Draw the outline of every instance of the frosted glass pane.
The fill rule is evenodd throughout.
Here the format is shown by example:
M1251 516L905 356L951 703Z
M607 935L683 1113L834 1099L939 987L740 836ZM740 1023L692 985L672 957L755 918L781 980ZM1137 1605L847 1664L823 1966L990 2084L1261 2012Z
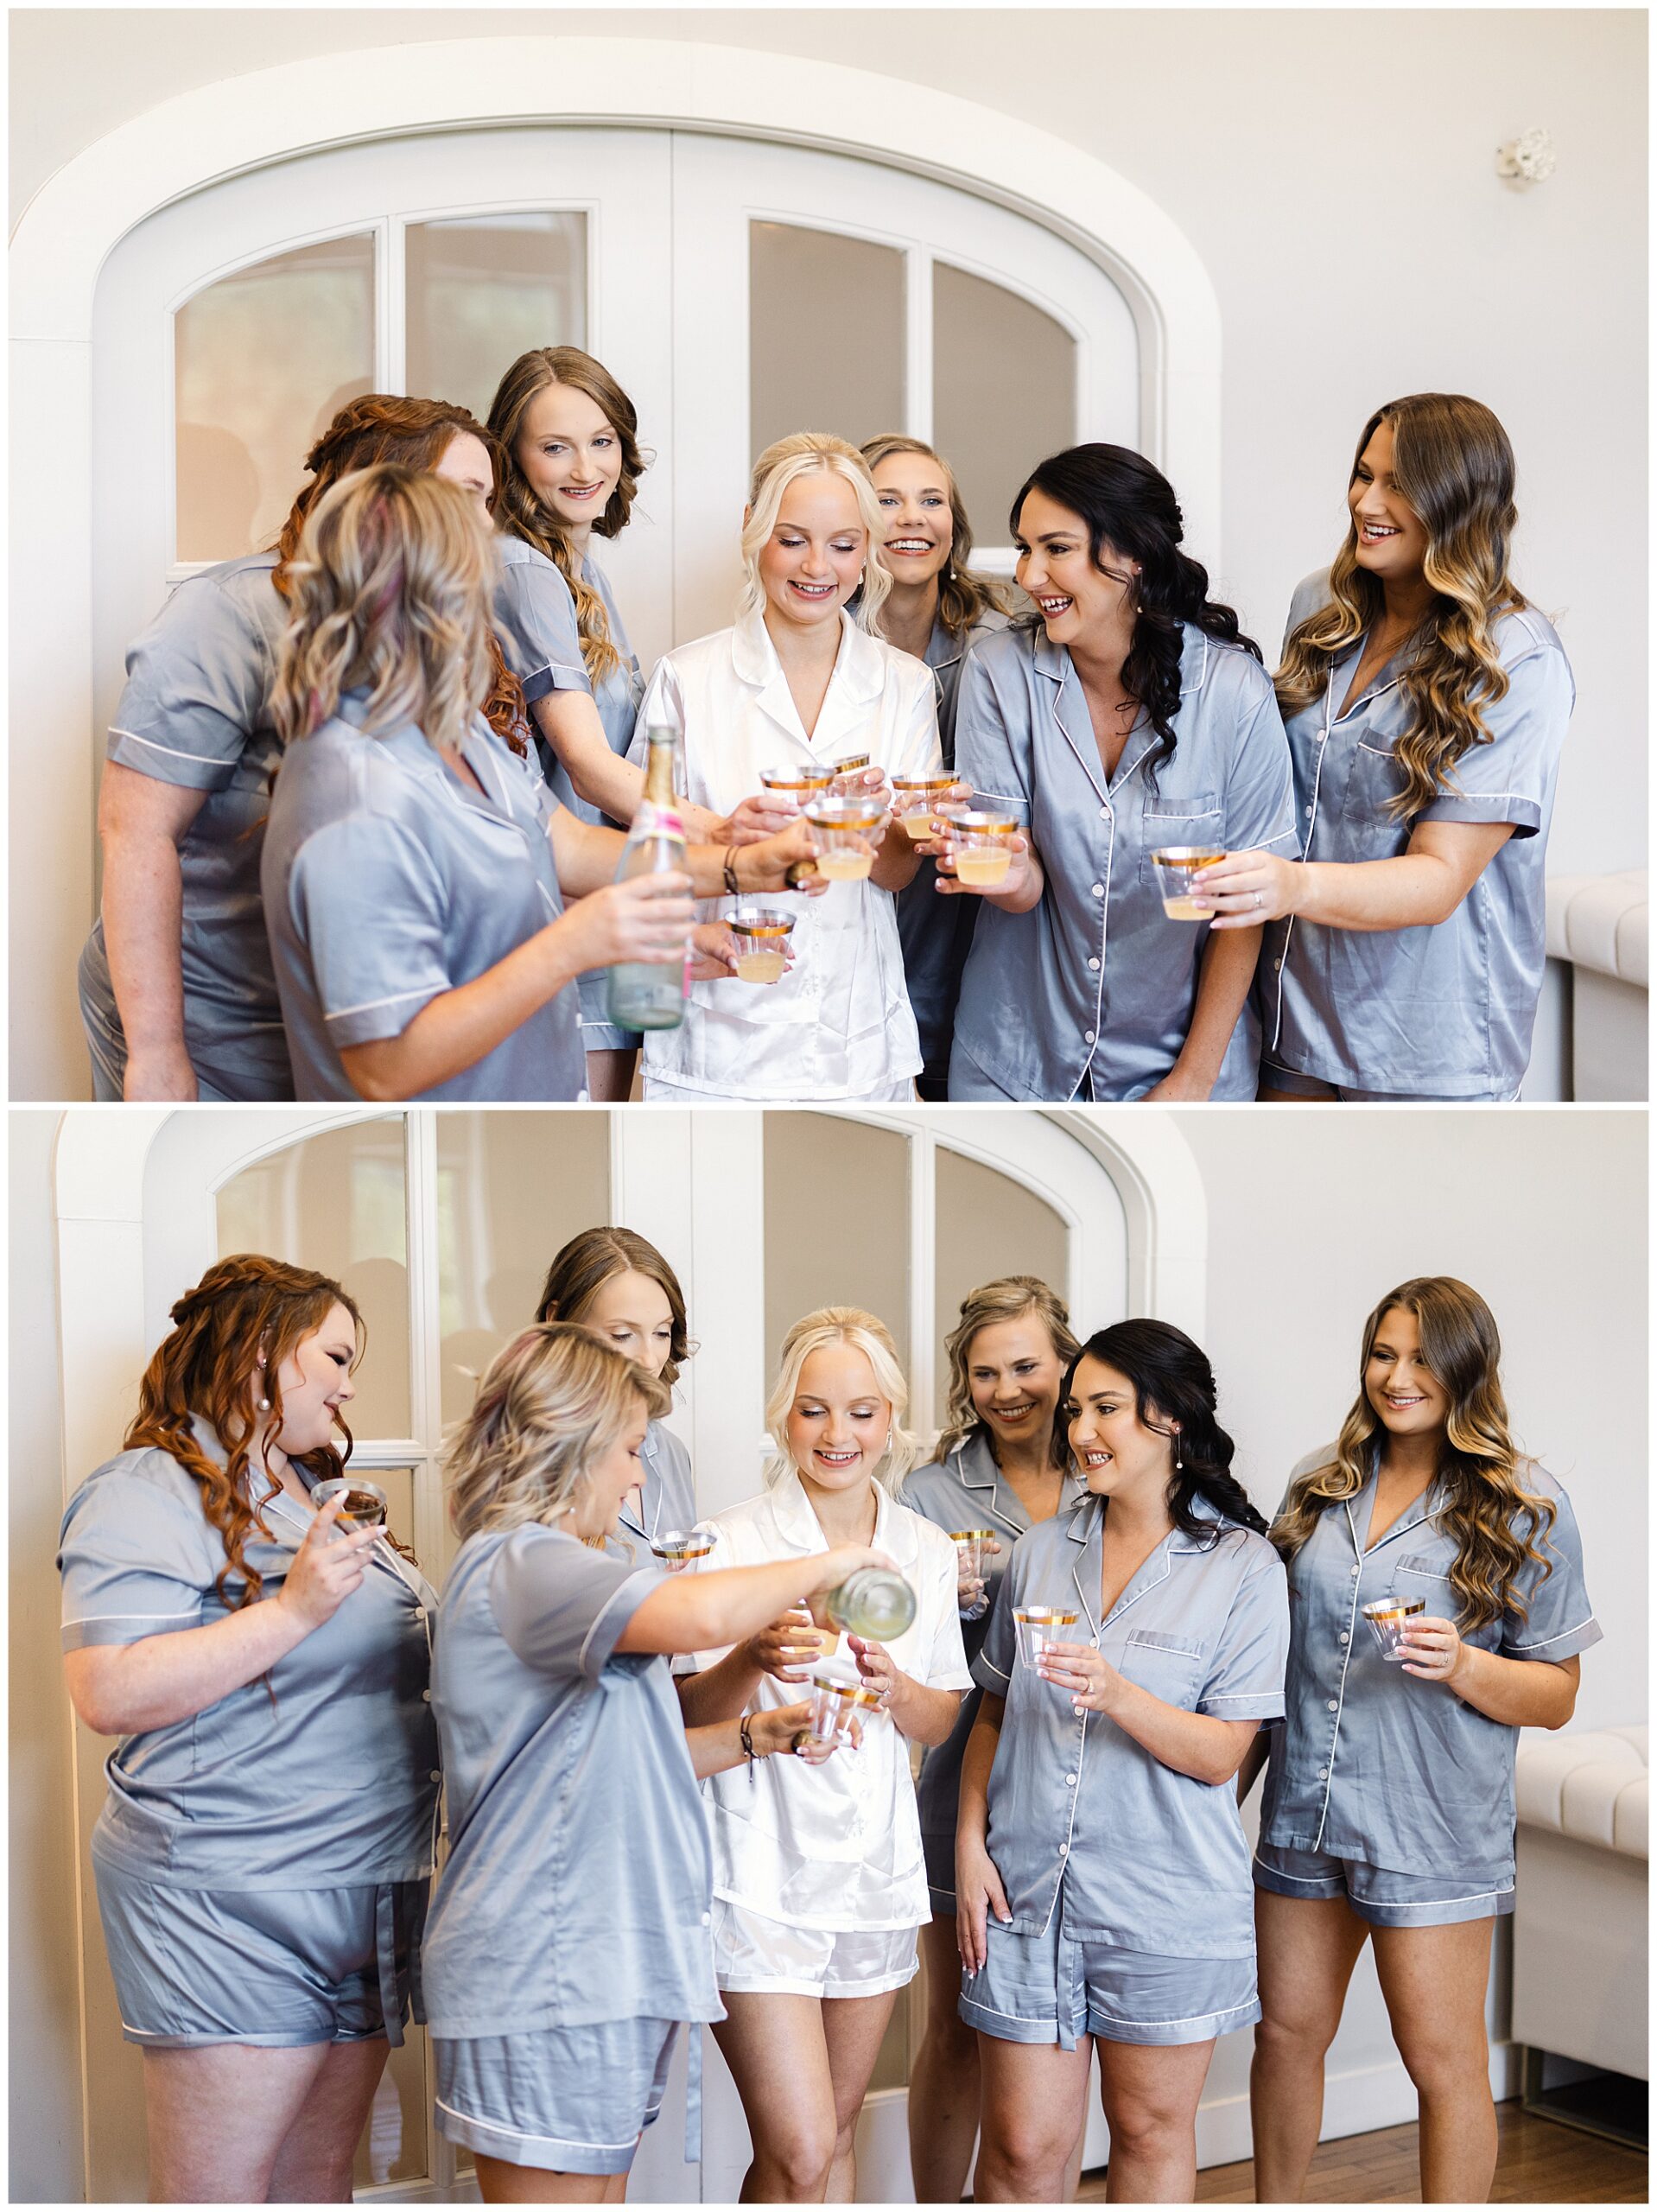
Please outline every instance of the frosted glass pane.
M403 1122L397 1116L314 1135L253 1164L229 1181L218 1193L218 1244L220 1256L248 1250L319 1270L343 1284L362 1310L366 1329L366 1351L355 1373L356 1396L346 1414L354 1437L361 1441L406 1437L410 1433L409 1311Z
M1076 341L1063 327L1023 296L939 260L933 268L934 445L951 463L979 543L1004 546L1010 542L1007 518L1012 499L1038 461L1076 443Z
M262 548L275 540L302 482L304 454L341 405L374 386L375 238L370 232L280 254L209 285L175 315L176 556L181 562L217 562Z
M905 259L901 251L835 233L772 222L751 223L750 312L751 448L754 456L781 435L804 429L828 431L858 445L879 433L904 428L905 341Z
M898 1132L830 1116L771 1111L764 1117L765 1258L767 1389L774 1378L781 1344L788 1328L806 1313L828 1305L857 1305L878 1315L891 1331L906 1372L908 1368L909 1145Z
M511 1335L532 1322L549 1264L558 1249L578 1230L610 1222L608 1115L577 1109L535 1113L447 1111L436 1116L442 1420L445 1426L464 1416L472 1405L477 1380Z
M520 353L536 347L586 344L587 220L581 213L547 212L480 216L409 226L405 235L406 380L409 393L460 404L484 420L503 372Z
M1007 1274L1032 1274L1045 1281L1064 1299L1068 1278L1069 1228L1062 1217L1021 1182L940 1144L935 1151L935 1284L936 1330L935 1426L943 1427L948 1402L949 1364L943 1341L959 1321L961 1304L972 1289Z

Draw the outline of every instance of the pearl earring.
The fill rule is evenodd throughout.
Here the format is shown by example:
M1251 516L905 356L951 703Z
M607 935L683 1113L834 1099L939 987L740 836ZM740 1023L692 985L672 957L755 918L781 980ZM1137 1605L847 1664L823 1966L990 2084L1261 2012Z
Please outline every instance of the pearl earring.
M1182 1471L1181 1444L1179 1432L1176 1429L1174 1438L1174 1467L1176 1473Z
M270 1401L268 1395L262 1395L257 1402L257 1409L262 1412L269 1411L270 1408ZM260 1358L258 1364L263 1376L266 1363L263 1358Z

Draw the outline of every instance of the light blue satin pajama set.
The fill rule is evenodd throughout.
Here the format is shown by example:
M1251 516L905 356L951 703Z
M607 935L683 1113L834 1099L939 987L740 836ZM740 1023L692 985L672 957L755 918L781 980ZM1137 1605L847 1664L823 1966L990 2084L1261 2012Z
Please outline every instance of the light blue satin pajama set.
M463 740L464 755L482 788L461 781L412 724L377 737L361 730L362 698L347 695L334 718L289 750L273 798L262 866L265 910L299 1097L358 1102L340 1050L400 1035L428 1002L484 975L564 912L548 826L557 803L537 775L479 716ZM537 1102L586 1096L575 992L567 986L471 1066L417 1096L430 1100Z
M945 1459L911 1471L899 1494L899 1501L948 1533L978 1527L991 1527L1002 1549L985 1560L986 1608L981 1615L960 1620L967 1662L970 1669L981 1650L1016 1541L1033 1526L1013 1486L1001 1479L988 1437L980 1429L968 1435ZM982 1688L975 1686L964 1696L955 1727L944 1743L924 1750L917 1789L930 1899L934 1913L955 1915L955 1847L961 1774L965 1748L982 1700ZM1074 1484L1067 1484L1061 1513L1074 1501Z
M1194 1503L1203 1534L1171 1533L1139 1569L1101 1623L1102 1500L1090 1496L1018 1541L974 1671L982 1688L1006 1700L988 1792L987 1847L1013 1913L1010 1925L987 1916L986 1967L962 1978L961 2018L1000 2040L1074 2047L1082 2036L1152 2046L1203 2042L1258 2019L1249 1859L1235 1793L1175 1772L1103 1715L1083 1712L1017 1658L1015 1608L1073 1602L1082 1610L1071 1641L1092 1644L1126 1678L1177 1708L1232 1720L1275 1721L1282 1713L1288 1624L1283 1565L1264 1536L1222 1520L1203 1499Z
M1084 695L1068 652L1021 622L975 645L962 671L956 731L958 773L988 803L1019 815L1043 864L1045 888L1034 908L1015 915L984 901L961 987L949 1079L950 1100L1127 1100L1141 1096L1171 1071L1191 1024L1209 925L1166 918L1152 853L1165 846L1294 848L1292 775L1270 677L1251 655L1184 624L1175 753L1151 766L1159 740L1141 716L1107 780ZM1259 1023L1246 1000L1210 1096L1216 1099L1254 1098L1258 1081Z
M514 2164L600 2176L627 2171L642 2128L657 2115L679 2024L722 2019L711 1953L712 1863L706 1821L667 1659L615 1651L630 1618L663 1578L652 1563L640 1567L544 1526L528 1524L467 1538L445 1582L436 1640L433 1695L448 1781L450 1849L433 1904L423 1957L441 2129L450 2139ZM696 2044L692 2045L691 2127L697 2126Z
M911 883L897 894L897 913L908 996L916 1020L925 1066L917 1084L923 1097L945 1098L960 985L981 902L971 895L943 896L936 891L936 861L924 857ZM955 733L961 676L967 654L976 642L1006 627L1007 617L987 608L964 634L953 638L940 618L936 619L924 659L934 676L939 737L944 766L953 772L955 763Z
M1514 826L1453 914L1440 923L1387 931L1338 930L1295 918L1268 924L1258 977L1263 1028L1262 1088L1366 1102L1510 1100L1517 1096L1527 1063L1546 960L1546 849L1561 754L1575 696L1571 668L1554 629L1533 607L1501 618L1494 642L1509 684L1504 698L1482 708L1490 741L1476 745L1456 763L1447 788L1413 820ZM1364 645L1361 638L1332 668L1327 691L1286 723L1293 762L1298 857L1311 862L1364 863L1405 853L1414 825L1385 810L1406 782L1392 753L1410 723L1397 660L1350 706L1345 699ZM1299 585L1289 616L1290 631L1328 601L1326 571Z
M269 711L278 645L289 611L271 582L277 556L264 552L223 563L182 581L126 657L127 681L108 735L107 759L155 781L206 795L178 849L181 887L181 956L186 1044L202 1101L289 1099L294 1093L259 891L261 840L271 776L282 751ZM94 1096L119 1100L127 1058L100 918L84 948L78 970L80 1008L92 1061Z
M573 593L556 564L523 540L505 534L496 540L503 569L494 602L494 625L508 664L523 686L527 704L561 690L584 690L593 696L606 741L618 758L625 759L633 738L644 683L607 578L589 556L581 561L581 579L602 601L619 664L595 683L584 664ZM607 1020L607 969L594 969L580 977L582 1040L585 1050L632 1048L639 1043L638 1033L617 1029ZM615 827L597 806L579 798L567 771L530 715L541 769L556 797L581 821Z
M1254 1875L1257 1886L1289 1897L1344 1899L1361 1918L1381 1927L1451 1924L1513 1910L1515 1755L1520 1730L1482 1715L1445 1684L1413 1676L1383 1656L1360 1610L1372 1599L1395 1595L1423 1599L1427 1615L1455 1620L1459 1605L1449 1578L1457 1548L1438 1518L1446 1499L1438 1482L1374 1546L1365 1549L1375 1493L1374 1474L1354 1499L1330 1503L1288 1567L1291 1630L1286 1725L1273 1736ZM1521 1465L1521 1485L1556 1506L1552 1530L1535 1540L1545 1563L1524 1567L1508 1613L1463 1637L1479 1649L1512 1658L1561 1662L1603 1640L1585 1591L1579 1533L1565 1490L1541 1467ZM1303 1461L1296 1474L1328 1463L1333 1449Z
M416 1569L382 1539L358 1590L268 1672L182 1720L123 1738L105 1764L109 1793L90 1841L99 1909L125 2039L160 2050L232 2043L283 2048L385 2037L398 2044L409 2007L422 2019L417 1956L435 1850L440 1770L429 1688L434 1594ZM60 1534L64 1650L128 1644L222 1621L229 1610L214 1585L227 1564L222 1537L205 1516L199 1484L168 1452L143 1448L124 1452L92 1473L69 1500ZM282 1493L264 1504L244 1548L246 1562L264 1578L259 1603L276 1599L308 1527L309 1514ZM211 1428L197 1419L197 1441L222 1466L225 1457Z

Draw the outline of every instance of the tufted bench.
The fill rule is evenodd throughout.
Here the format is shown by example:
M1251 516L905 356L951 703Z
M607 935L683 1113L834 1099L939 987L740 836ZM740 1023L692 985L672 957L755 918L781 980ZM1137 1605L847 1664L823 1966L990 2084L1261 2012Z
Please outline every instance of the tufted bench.
M1636 1100L1647 1096L1648 885L1646 870L1605 874L1550 875L1546 886L1546 947L1556 992L1545 989L1533 1063L1538 1080L1526 1090L1526 1096L1568 1096L1579 1100ZM1548 1061L1557 1054L1563 1086L1558 1091L1547 1077Z
M1647 1730L1644 1726L1597 1732L1521 1734L1517 1758L1517 1868L1513 1935L1512 2035L1514 2043L1600 2069L1648 2081L1647 1964L1648 1840Z

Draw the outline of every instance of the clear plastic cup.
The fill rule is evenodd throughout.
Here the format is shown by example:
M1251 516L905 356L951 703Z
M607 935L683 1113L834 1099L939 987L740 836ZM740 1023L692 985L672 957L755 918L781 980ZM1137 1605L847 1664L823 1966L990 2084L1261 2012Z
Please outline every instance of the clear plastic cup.
M651 1548L653 1554L670 1573L680 1572L691 1564L708 1556L715 1548L718 1534L711 1529L700 1525L689 1529L663 1531L651 1540Z
M935 836L933 825L937 809L956 781L951 774L892 778L893 812L909 837L917 842Z
M1012 840L1022 826L1016 817L987 810L962 809L945 817L957 880L977 889L992 888L1005 880L1012 864Z
M986 1580L985 1545L995 1541L993 1530L976 1529L949 1533L956 1551L958 1579ZM981 1592L975 1605L961 1616L964 1618L979 1619L988 1609L988 1593L987 1589Z
M1070 1643L1080 1615L1077 1608L1060 1606L1034 1606L1014 1609L1014 1618L1019 1658L1024 1664L1033 1669L1048 1644Z
M759 772L760 785L767 791L792 798L803 807L814 798L828 791L834 779L835 771L830 765L810 763L765 767Z
M866 1727L872 1715L881 1709L879 1695L860 1682L839 1679L828 1674L813 1676L810 1735L818 1743L849 1744L851 1720L857 1716Z
M867 748L838 756L830 764L834 778L833 789L838 793L847 793L849 789L849 779L872 766L872 754Z
M385 1492L378 1484L359 1476L328 1478L316 1484L310 1492L311 1503L320 1511L336 1497L343 1497L342 1509L334 1525L345 1530L368 1526L385 1527L388 1516L388 1499Z
M830 881L863 880L869 876L879 837L889 818L886 810L870 798L849 798L814 800L805 812L821 849L815 864L819 874Z
M1425 1599L1394 1595L1365 1604L1361 1611L1373 1631L1384 1661L1400 1663L1403 1657L1401 1645L1410 1618L1425 1612Z
M1223 848L1171 847L1154 849L1152 854L1166 917L1178 921L1202 921L1212 918L1211 911L1197 903L1191 887L1191 878L1201 869L1217 863L1226 856Z
M788 943L797 916L778 908L740 908L729 916L728 924L736 944L736 974L739 979L753 985L773 985L780 980L786 969Z

